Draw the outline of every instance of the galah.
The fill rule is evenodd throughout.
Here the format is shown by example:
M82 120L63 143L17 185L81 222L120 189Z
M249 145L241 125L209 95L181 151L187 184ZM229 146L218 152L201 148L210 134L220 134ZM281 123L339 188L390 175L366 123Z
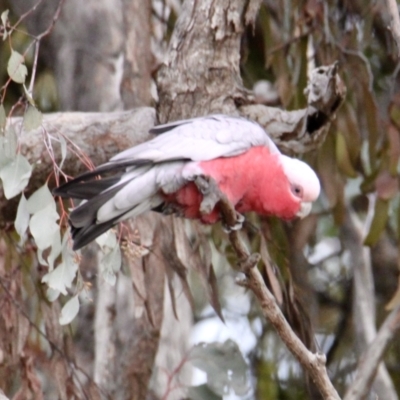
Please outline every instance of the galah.
M75 250L87 244L119 222L151 210L176 212L181 216L198 220L208 224L219 221L220 215L217 202L205 212L203 206L204 194L196 180L203 177L214 182L239 213L253 211L262 215L273 215L287 220L308 215L313 201L317 200L320 190L319 181L315 173L306 163L282 154L260 125L243 118L220 115L209 116L174 122L152 128L150 132L156 135L153 139L126 150L113 157L109 162L66 183L54 190L55 195L84 200L69 216Z

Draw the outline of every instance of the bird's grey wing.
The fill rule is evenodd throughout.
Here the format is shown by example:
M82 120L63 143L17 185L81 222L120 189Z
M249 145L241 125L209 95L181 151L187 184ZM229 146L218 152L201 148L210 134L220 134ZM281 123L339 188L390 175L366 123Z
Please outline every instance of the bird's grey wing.
M160 131L166 132L149 141L122 152L112 158L109 163L122 163L128 160L150 160L154 163L175 160L184 160L203 161L221 157L227 157L240 154L254 146L267 146L272 153L279 153L278 149L260 125L254 122L241 118L222 115L213 115L184 121L178 125L173 123L161 126Z

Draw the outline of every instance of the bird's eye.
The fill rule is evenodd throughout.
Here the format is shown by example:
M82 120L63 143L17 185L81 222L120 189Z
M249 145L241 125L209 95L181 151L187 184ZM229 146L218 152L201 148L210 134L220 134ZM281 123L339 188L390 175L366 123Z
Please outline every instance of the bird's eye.
M303 188L301 186L297 185L291 185L291 190L293 194L297 197L302 198L303 196Z

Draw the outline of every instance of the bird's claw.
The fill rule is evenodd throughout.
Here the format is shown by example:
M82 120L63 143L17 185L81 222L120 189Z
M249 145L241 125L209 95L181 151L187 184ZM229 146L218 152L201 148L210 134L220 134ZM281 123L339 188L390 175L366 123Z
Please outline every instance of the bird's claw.
M203 199L200 205L200 210L201 214L206 215L211 213L215 206L221 199L221 193L215 181L206 176L202 175L195 176L194 182L196 186L203 196Z
M225 224L222 224L222 228L225 233L231 233L232 231L236 231L241 229L243 225L245 218L242 214L236 212L236 222L233 226L229 226Z

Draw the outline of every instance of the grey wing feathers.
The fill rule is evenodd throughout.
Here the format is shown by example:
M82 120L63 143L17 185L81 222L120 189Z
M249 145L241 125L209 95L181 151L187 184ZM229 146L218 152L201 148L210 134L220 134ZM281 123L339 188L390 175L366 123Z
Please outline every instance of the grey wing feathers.
M279 151L261 127L257 124L241 118L218 115L210 116L175 122L153 128L151 132L158 135L153 139L125 151L115 156L106 164L99 166L96 170L85 173L57 188L52 192L56 195L85 200L70 213L70 221L75 250L82 247L120 221L152 209L159 209L164 200L158 192L163 188L166 194L177 190L186 183L181 171L188 161L205 161L220 157L227 157L240 154L254 146L267 146L273 154Z
M196 161L203 161L221 157L227 157L240 154L254 146L266 146L274 153L279 151L263 129L258 124L239 117L230 117L222 115L215 115L185 121L178 125L173 123L159 127L159 132L169 132L160 135L149 141L141 144L116 155L111 161L122 161L130 159L147 159L157 163L169 160L179 160L186 159Z

